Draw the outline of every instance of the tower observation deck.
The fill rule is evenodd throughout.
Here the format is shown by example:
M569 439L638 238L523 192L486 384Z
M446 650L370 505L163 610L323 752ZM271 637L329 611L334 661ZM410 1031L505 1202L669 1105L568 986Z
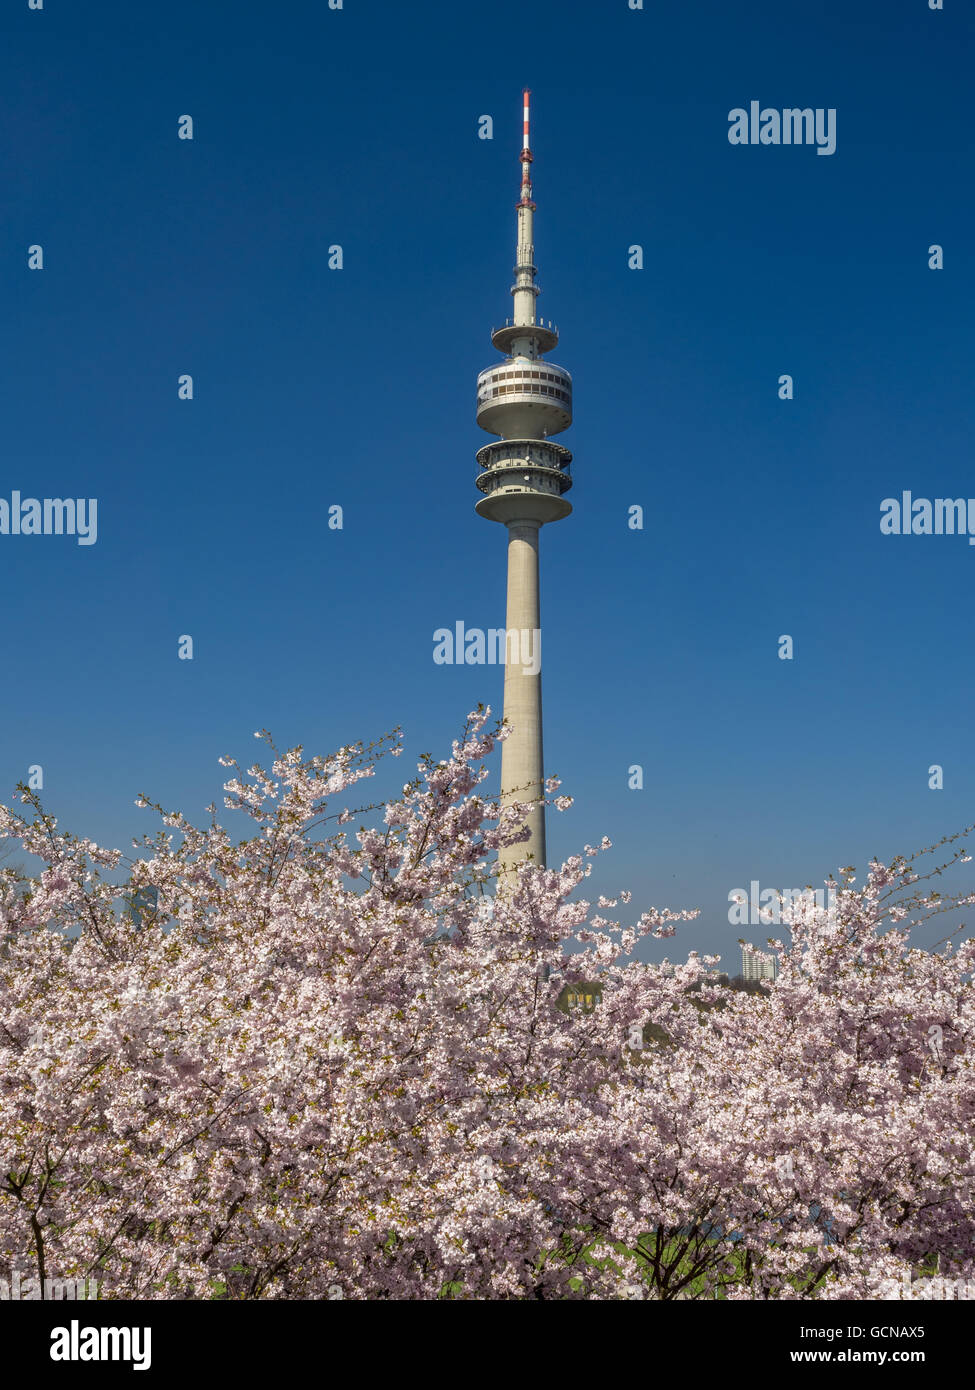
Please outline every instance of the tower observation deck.
M571 451L550 438L572 425L572 377L566 369L543 359L560 340L556 326L536 317L538 289L534 259L534 203L532 199L529 91L524 91L521 193L517 208L517 241L512 318L492 331L492 342L505 359L483 370L477 378L476 422L496 439L477 451L480 473L475 482L483 495L475 505L479 516L504 524L508 532L507 628L535 632L533 651L540 641L538 545L540 526L567 517L573 508L564 495L571 487ZM502 850L498 859L502 875L526 857L545 865L545 839L541 675L537 659L526 665L524 643L511 644L505 669L504 716L512 730L502 746L502 804L513 800L536 802L528 818L530 841Z

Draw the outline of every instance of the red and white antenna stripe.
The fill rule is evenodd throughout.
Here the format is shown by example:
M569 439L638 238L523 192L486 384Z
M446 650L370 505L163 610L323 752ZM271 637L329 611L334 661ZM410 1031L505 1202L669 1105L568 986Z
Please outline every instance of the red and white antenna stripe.
M523 113L524 127L523 150L530 150L530 106L529 102L530 94L530 89L524 89L523 95L524 107Z

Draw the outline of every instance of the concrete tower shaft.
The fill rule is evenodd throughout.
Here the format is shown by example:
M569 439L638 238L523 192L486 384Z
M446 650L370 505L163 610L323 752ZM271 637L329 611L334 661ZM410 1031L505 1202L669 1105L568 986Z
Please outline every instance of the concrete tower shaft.
M564 495L571 486L571 451L549 438L572 425L572 378L566 370L542 359L558 342L558 329L536 318L538 291L534 258L534 202L532 198L529 91L525 90L520 196L517 206L517 235L512 318L491 333L493 343L506 359L478 374L477 423L498 438L477 452L481 472L476 482L483 495L475 507L480 516L504 524L508 530L507 632L533 634L530 643L509 641L504 684L504 715L512 730L502 748L502 804L516 800L536 803L528 817L529 841L500 852L502 882L516 864L531 856L535 863L546 863L540 652L539 535L541 526L568 516L573 508Z
M503 712L513 731L502 745L501 785L503 805L515 799L535 803L527 819L530 835L529 841L499 851L499 865L502 875L530 855L537 864L546 865L546 840L544 794L541 670L534 673L524 665L524 650L520 641L515 660L511 659L513 644L509 643L509 655L505 666ZM519 518L508 523L506 630L536 634L530 646L533 654L540 658L539 540L540 524L530 518Z

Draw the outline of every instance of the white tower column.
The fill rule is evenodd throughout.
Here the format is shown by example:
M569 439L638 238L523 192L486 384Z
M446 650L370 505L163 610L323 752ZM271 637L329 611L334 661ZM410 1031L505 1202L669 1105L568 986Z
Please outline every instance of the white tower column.
M510 731L502 746L501 801L535 802L526 819L531 838L499 852L499 872L502 885L517 864L529 858L542 867L546 862L541 685L541 632L539 614L539 533L541 526L567 517L573 509L563 494L571 488L571 451L550 437L570 427L572 420L572 377L566 369L544 359L559 341L555 325L537 318L534 252L534 202L532 197L529 92L525 93L520 197L517 207L516 259L512 319L492 332L492 342L505 358L478 374L477 423L498 439L477 451L480 464L478 514L508 528L507 640L503 714Z
M508 650L506 656L504 688L504 716L513 730L502 744L501 781L503 806L514 800L539 802L527 819L532 839L500 850L499 865L502 875L530 853L536 863L546 864L545 823L543 796L543 757L541 679L541 640L539 586L539 522L530 520L508 522L507 616Z

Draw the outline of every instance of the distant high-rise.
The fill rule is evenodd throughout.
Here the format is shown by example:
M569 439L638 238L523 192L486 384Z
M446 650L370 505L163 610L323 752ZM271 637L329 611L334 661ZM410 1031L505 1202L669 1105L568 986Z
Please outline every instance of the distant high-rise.
M767 979L775 979L777 975L777 961L774 956L763 960L758 953L750 950L746 947L742 947L742 976L747 983Z
M546 863L540 650L539 573L539 532L542 525L568 516L573 508L563 495L571 486L571 451L549 438L572 425L572 381L568 371L542 359L559 341L556 327L537 318L533 235L535 204L532 200L529 93L525 90L521 196L517 206L517 246L512 318L492 331L492 342L506 359L478 374L476 423L499 438L476 453L482 470L476 484L484 495L475 506L481 516L506 525L508 535L507 634L503 711L512 731L502 748L501 784L503 805L519 799L536 803L528 818L531 839L502 851L498 859L502 874L530 855L535 863Z

